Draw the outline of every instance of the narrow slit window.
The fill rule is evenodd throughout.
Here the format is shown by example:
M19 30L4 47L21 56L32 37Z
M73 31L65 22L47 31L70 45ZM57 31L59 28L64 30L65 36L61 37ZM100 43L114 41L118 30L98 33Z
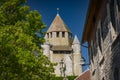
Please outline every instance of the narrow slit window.
M59 37L59 32L57 32L56 35L56 37Z
M52 39L52 32L50 34Z
M62 32L62 37L65 37L65 32Z
M47 38L49 38L49 34L47 32Z

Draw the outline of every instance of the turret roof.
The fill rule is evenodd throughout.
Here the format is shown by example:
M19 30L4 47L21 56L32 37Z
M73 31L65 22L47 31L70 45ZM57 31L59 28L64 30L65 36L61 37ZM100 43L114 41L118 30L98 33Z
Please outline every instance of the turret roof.
M51 25L48 30L47 33L52 32L60 32L58 31L65 32L71 32L67 26L62 19L59 14L57 14Z
M73 41L73 44L80 44L79 40L78 39L77 35L75 35L75 37Z

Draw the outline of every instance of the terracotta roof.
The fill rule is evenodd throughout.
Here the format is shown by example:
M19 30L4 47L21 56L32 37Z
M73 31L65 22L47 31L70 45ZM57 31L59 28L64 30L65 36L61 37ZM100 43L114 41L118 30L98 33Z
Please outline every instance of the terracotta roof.
M76 80L90 80L90 70L86 70L88 71L83 72L80 76L75 79Z
M60 51L71 51L73 49L69 46L53 46L52 45L51 50L55 51L59 50Z
M48 30L47 33L52 32L56 31L54 32L62 31L60 32L64 31L67 32L71 32L67 26L59 15L60 14L57 14L51 25Z

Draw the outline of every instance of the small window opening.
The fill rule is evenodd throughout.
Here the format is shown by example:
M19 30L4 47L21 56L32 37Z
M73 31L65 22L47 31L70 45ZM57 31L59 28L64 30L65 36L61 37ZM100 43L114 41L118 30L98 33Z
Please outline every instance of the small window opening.
M59 37L59 32L57 32L56 35L56 37Z
M52 39L52 32L50 34Z
M65 32L62 32L62 37L65 37Z

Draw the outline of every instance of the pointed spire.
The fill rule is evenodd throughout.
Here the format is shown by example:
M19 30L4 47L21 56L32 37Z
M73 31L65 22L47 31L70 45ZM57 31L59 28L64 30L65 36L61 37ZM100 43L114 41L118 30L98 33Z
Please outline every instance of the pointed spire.
M80 43L76 34L73 41L73 44L80 44Z
M57 16L55 17L48 30L47 33L52 32L58 32L56 31L61 32L70 32L71 34L71 32L67 26L62 19L59 14L59 11L57 11ZM59 9L60 8L56 9L59 10Z
M59 14L59 8L57 8L57 17Z

